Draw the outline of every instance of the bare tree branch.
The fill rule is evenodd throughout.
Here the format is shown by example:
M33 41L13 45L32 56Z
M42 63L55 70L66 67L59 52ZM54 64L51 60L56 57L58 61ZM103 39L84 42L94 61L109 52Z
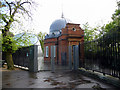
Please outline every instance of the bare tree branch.
M29 3L31 6L31 2L27 1L20 4L20 6L21 6L26 3Z
M16 8L16 4L12 2L10 3L8 3L14 5Z
M9 3L7 0L4 0L9 7L9 11L10 13L9 17L10 17L8 21L7 20L5 17L2 17L3 21L6 22L7 26L6 24L5 28L6 26L5 30L9 30L10 29L10 25L11 25L13 21L14 23L14 17L16 13L21 13L23 16L24 12L26 14L32 19L32 18L29 11L26 9L25 8L24 6L23 8L23 4L27 3L31 5L31 2L27 0L28 1L20 2L23 0L19 0L18 3L16 0L16 3L12 2ZM22 11L17 11L20 9ZM13 7L13 8L12 9L12 7Z
M29 17L31 17L30 12L26 10L23 6L19 6L21 7L19 9L24 11Z
M10 16L12 11L11 6L8 2L8 1L5 0L6 4L9 6L10 14Z

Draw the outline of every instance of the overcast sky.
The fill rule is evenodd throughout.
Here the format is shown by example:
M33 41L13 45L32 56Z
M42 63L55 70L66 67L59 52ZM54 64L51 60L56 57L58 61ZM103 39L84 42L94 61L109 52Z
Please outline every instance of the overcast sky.
M102 25L108 23L110 20L111 22L111 17L117 7L116 0L35 0L38 4L36 8L36 11L34 11L33 16L33 20L31 24L27 28L27 29L31 29L34 28L34 33L36 33L40 32L40 31L49 33L49 29L52 22L57 19L61 18L62 11L63 11L64 17L69 19L74 23L81 24L81 26L87 22L89 23L91 27L94 27L98 25Z

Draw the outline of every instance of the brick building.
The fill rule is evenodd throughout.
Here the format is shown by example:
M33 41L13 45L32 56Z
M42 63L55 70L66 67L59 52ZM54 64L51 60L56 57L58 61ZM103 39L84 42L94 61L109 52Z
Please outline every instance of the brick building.
M44 61L46 61L46 62L51 60L51 46L54 46L54 52L55 62L59 64L67 64L69 58L68 51L68 46L72 46L77 45L81 44L80 46L80 60L83 60L84 56L84 50L83 50L84 48L82 44L80 43L83 43L84 41L84 31L80 28L80 24L76 24L72 23L71 22L70 20L66 19L62 16L62 18L56 20L52 23L50 27L50 30L49 35L48 33L45 37L44 44Z

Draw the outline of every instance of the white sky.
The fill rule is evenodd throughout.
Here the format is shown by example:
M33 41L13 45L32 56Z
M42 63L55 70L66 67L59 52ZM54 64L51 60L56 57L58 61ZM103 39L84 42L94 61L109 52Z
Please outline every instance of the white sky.
M33 16L33 20L28 27L25 28L29 29L33 29L34 27L34 33L39 33L40 31L49 33L49 28L52 22L57 19L61 18L62 11L63 9L64 17L69 19L74 23L81 24L81 25L86 23L87 22L89 23L91 27L94 27L98 25L102 25L108 23L111 19L111 17L117 7L116 0L36 0L34 1L38 2L38 6L36 7L36 11L34 11Z

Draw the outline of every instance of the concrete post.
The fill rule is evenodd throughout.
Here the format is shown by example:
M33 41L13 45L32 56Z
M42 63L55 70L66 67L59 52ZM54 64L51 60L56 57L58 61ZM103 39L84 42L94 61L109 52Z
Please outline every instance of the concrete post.
M30 53L29 56L30 54L29 59L29 71L32 72L38 72L38 46L36 45L32 46L31 47Z
M75 47L75 50L76 54L75 55L76 59L75 57L76 61L75 59L76 63L76 69L80 68L79 67L79 46L77 44Z
M54 46L51 46L51 68L52 72L55 72L55 67L54 54Z
M73 54L74 52L73 57L73 62L74 60L73 64L74 70L77 70L79 67L79 54L78 45L74 46L73 47Z
M76 60L75 57L76 59L75 54L76 54L75 50L75 46L73 46L73 70L76 70Z
M69 69L72 70L72 48L73 47L69 46L69 52L68 50L69 54Z

